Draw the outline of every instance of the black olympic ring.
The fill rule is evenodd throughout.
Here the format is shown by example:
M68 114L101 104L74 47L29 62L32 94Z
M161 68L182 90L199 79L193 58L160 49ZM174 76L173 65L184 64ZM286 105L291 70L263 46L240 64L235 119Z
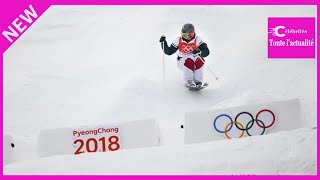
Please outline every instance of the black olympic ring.
M236 116L235 121L236 122L237 122L237 120L240 115L244 114L248 114L251 118L252 119L248 122L253 121L254 121L254 119L252 115L248 112L242 112L240 113ZM235 126L240 130L245 131L243 130L251 129L254 124L255 123L251 123L250 127L246 126L246 129L240 128L237 124L237 123L236 124L235 122Z

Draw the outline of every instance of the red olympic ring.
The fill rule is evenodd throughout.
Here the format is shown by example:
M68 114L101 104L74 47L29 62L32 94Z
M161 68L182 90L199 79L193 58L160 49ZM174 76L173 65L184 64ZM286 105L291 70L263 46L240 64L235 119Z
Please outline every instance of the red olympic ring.
M272 126L275 122L275 116L273 112L267 109L262 109L264 110L259 111L257 114L255 119L260 119L258 117L260 113L265 112L269 112L273 117L272 123L269 125L268 126L260 125L258 121L256 121L257 125L262 128L268 128Z

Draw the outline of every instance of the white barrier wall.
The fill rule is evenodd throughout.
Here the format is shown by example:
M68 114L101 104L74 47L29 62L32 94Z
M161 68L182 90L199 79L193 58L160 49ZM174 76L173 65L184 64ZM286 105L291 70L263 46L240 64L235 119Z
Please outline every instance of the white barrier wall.
M204 111L186 113L185 117L184 132L185 130L184 141L186 144L234 138L242 138L251 135L259 135L295 129L302 127L302 121L299 99L293 99L291 100L274 102L262 104L244 106L222 109L215 109Z
M4 149L3 156L3 165L5 165L9 163L14 162L13 149L11 145L13 143L13 139L11 135L5 134L3 138L3 151Z
M160 146L160 134L158 126L155 119L146 119L144 120L134 121L116 125L106 125L85 127L73 128L67 128L53 129L41 130L39 137L39 144L38 149L40 158L41 157L56 155L69 155L74 154L76 155L84 153L115 151L123 149Z

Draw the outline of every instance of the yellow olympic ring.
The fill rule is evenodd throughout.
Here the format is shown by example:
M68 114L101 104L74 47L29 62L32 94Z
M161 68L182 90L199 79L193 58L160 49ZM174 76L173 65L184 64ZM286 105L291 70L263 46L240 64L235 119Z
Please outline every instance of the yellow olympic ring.
M225 136L229 139L233 139L227 134L227 130L232 123L239 125L241 128L242 129L244 129L244 126L239 122L231 122L227 124L224 131ZM244 135L245 130L242 130L242 132L240 136L237 138L242 138Z

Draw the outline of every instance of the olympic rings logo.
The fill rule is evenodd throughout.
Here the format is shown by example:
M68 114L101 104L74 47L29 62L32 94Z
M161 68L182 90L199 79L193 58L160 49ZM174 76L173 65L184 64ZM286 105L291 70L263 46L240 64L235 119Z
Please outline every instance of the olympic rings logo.
M233 121L232 117L227 114L221 114L214 118L213 124L214 130L225 135L227 137L225 138L231 139L231 138L228 133L233 127L234 124L236 128L242 132L238 138L241 138L245 136L245 131L248 136L252 136L252 135L249 131L253 126L255 122L258 127L262 128L262 133L261 131L260 135L263 135L268 128L272 127L275 123L276 120L275 115L272 111L267 109L263 109L258 112L254 119L253 115L248 112L243 111L238 114ZM219 130L217 127L217 120L223 117L227 117L226 118L231 121L225 126L224 130ZM266 125L259 117L262 113L268 113L272 116L272 120L270 124ZM244 115L248 115L246 116L250 117L249 121L245 126L237 120L241 117L239 116L243 116Z

